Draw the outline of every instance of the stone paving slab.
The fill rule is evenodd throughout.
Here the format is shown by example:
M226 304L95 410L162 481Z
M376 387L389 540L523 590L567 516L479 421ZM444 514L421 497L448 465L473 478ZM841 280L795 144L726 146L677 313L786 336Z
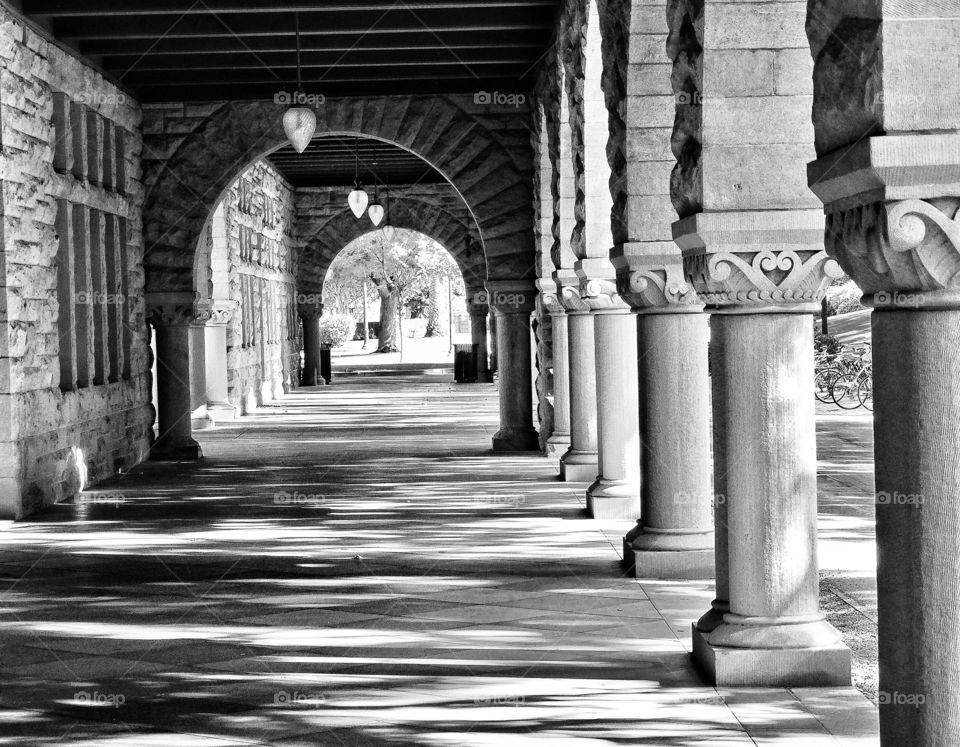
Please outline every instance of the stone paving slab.
M0 532L0 744L137 745L363 744L478 745L526 744L751 745L877 744L876 708L853 688L718 691L704 683L689 657L689 626L713 598L710 580L673 582L626 579L619 564L620 539L629 526L584 518L582 487L557 482L555 460L526 455L493 455L488 446L498 424L494 385L455 386L437 376L339 379L330 387L302 390L241 420L198 434L208 459L197 465L147 464L87 495L121 495L115 506L88 501L62 504ZM849 438L847 460L827 478L850 490L846 499L836 491L821 513L840 522L867 521L855 426L836 425L838 441ZM870 542L868 527L854 532L857 546Z

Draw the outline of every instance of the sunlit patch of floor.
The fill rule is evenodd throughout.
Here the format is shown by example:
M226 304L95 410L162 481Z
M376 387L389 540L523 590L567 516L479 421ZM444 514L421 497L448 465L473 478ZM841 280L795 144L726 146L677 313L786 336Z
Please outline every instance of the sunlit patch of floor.
M623 576L618 551L626 525L585 519L582 486L557 482L555 461L534 455L495 455L488 448L498 420L494 385L454 386L440 376L341 377L330 387L301 390L234 423L197 434L207 457L200 465L149 464L0 533L0 745L374 745L378 744L471 745L533 744L764 745L876 744L876 709L854 689L720 691L705 684L691 663L689 627L713 598L711 580L639 582ZM862 466L853 445L830 462L838 489L822 518L824 542L863 544L873 529L858 507Z

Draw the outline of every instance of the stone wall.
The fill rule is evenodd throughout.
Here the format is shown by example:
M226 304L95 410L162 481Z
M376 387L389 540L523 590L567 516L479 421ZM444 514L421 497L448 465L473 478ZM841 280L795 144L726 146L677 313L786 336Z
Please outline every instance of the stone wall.
M149 449L151 420L149 360L143 298L141 210L144 198L140 171L140 112L137 103L57 46L48 43L7 10L0 10L0 142L3 148L2 197L3 231L3 323L0 329L0 412L0 516L18 518L49 504L74 496L83 486L116 474L143 459Z
M296 314L296 256L294 236L295 216L294 191L286 180L267 162L261 160L245 171L227 190L223 203L224 230L228 255L228 277L230 300L237 309L227 328L227 364L230 401L242 415L255 407L277 398L297 384L299 367L298 318Z

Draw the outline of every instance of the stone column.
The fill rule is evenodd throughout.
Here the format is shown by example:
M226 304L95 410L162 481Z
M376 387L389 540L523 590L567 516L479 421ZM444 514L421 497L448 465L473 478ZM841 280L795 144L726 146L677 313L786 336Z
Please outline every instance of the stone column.
M708 365L708 318L693 288L685 281L680 253L672 245L660 246L661 254L649 253L655 242L618 245L613 252L624 299L639 312L640 429L642 446L642 508L635 528L624 537L624 562L639 577L668 578L705 578L714 574L714 530L712 513L710 399Z
M215 422L235 419L237 409L229 402L228 387L227 342L227 328L233 318L236 307L236 303L215 302L211 310L211 318L203 329L204 332L207 414Z
M487 320L489 313L489 306L471 303L469 309L471 324L471 343L477 346L476 374L478 382L488 383L492 381L492 377L489 366L488 337Z
M879 707L881 744L926 747L956 743L960 728L960 635L956 619L960 604L960 450L960 207L960 134L915 134L869 138L821 157L810 166L811 186L825 202L827 213L826 247L865 292L864 302L872 307L874 434L879 642ZM952 87L928 92L928 96L953 96L954 107L960 98L955 80ZM931 45L939 39L935 27L919 24L931 32ZM892 23L892 33L903 33L898 23Z
M192 461L202 458L202 449L192 436L191 349L191 329L209 319L210 310L197 310L194 293L181 294L152 294L148 296L149 319L156 336L157 401L158 437L151 448L150 459L162 461Z
M806 26L813 61L813 117L817 159L808 166L809 185L826 207L826 249L863 290L865 302L872 307L874 431L879 642L879 712L881 745L923 747L956 743L960 729L960 629L956 620L960 602L960 453L957 449L960 407L960 85L955 70L960 23L956 4L919 0L909 3L882 3L868 9L852 3L810 2L820 21Z
M566 312L556 294L544 290L541 296L544 308L550 315L552 324L552 357L553 381L553 413L554 417L553 432L547 441L548 452L552 455L563 454L570 446L570 388L569 365L568 324Z
M598 475L587 491L587 512L596 519L636 518L640 512L640 423L638 391L637 316L618 296L613 281L591 280L584 284L582 297L591 309L594 324L597 419Z
M839 267L819 247L822 221L815 211L695 214L674 224L678 243L684 252L685 269L701 298L714 309L712 333L721 346L722 361L714 376L727 376L720 390L725 398L714 402L714 422L722 422L724 443L714 473L725 477L727 522L729 609L711 632L694 627L694 655L720 686L766 686L850 684L850 660L839 634L820 613L816 545L816 466L813 367L812 315L831 279L840 275Z
M581 299L578 288L571 286L562 286L560 299L566 311L568 330L568 359L570 423L570 447L560 460L560 479L569 482L593 482L599 473L597 446L597 408L594 323L587 304Z
M536 290L532 283L523 281L487 281L488 304L496 312L497 346L499 354L499 381L500 429L493 439L493 450L498 451L539 451L538 434L533 426L532 372L530 360L530 316L535 304Z
M489 368L491 379L499 371L498 356L498 342L497 315L493 311L489 316L490 345L489 356Z
M320 339L319 322L323 309L323 304L298 304L298 311L303 327L303 337L304 359L303 370L301 376L301 386L316 386L325 385L326 381L320 374Z

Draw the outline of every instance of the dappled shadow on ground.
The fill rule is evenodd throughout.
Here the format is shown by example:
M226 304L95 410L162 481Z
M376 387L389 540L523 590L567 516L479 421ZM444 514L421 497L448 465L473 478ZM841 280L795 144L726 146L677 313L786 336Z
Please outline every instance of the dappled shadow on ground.
M0 744L182 745L263 744L481 744L556 739L598 740L608 744L750 744L761 733L769 744L814 744L834 733L873 744L873 711L852 689L719 691L704 684L691 665L686 631L713 595L705 582L643 582L623 578L615 548L583 513L582 488L556 482L553 462L534 455L493 455L488 446L497 424L493 386L456 387L423 377L348 381L326 388L304 390L233 424L199 435L208 459L193 465L150 464L0 533L0 677Z

